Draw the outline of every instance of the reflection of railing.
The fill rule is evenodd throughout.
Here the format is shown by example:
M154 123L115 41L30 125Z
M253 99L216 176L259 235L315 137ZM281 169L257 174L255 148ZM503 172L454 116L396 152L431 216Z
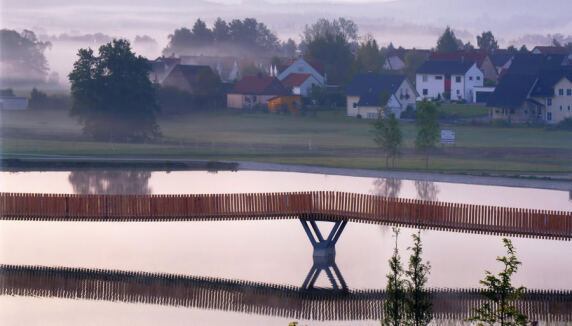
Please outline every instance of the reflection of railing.
M233 219L311 218L337 220L348 220L357 222L399 225L483 233L504 234L561 239L572 239L572 212L539 210L424 201L411 199L389 198L371 195L334 192L302 192L296 193L213 194L203 195L69 195L47 194L22 194L0 193L0 214L2 219L100 221L155 221Z
M0 265L0 294L5 295L15 295L115 301L193 307L270 315L293 318L322 320L381 319L385 290L351 291L347 292L307 291L295 287L243 281L195 277L168 274L63 268ZM517 303L517 307L529 316L531 320L572 322L572 291L567 291L530 291ZM431 289L434 316L438 319L463 319L471 315L471 308L482 303L483 299L475 289Z

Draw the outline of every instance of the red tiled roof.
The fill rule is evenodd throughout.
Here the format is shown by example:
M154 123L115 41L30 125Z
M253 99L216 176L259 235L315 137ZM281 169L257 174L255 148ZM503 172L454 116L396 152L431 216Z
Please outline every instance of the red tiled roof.
M304 59L307 63L311 65L317 72L323 76L324 74L324 66L322 62L313 61L309 61ZM291 58L282 64L278 66L278 71L281 72L285 70L296 61L299 59L297 58Z
M460 61L464 60L469 61L475 61L480 68L484 60L488 55L486 52L478 51L455 51L453 52L432 52L429 57L429 60L436 61Z
M262 77L256 76L246 76L239 81L234 87L230 93L241 94L268 95L285 95L289 94L289 93L280 82L277 78L273 77L268 77L264 76Z
M550 46L537 46L532 50L538 50L543 54L568 54L568 50L564 47Z
M295 73L288 75L283 81L282 79L282 84L287 87L292 87L299 86L304 82L305 82L307 78L311 76L311 74L306 74Z

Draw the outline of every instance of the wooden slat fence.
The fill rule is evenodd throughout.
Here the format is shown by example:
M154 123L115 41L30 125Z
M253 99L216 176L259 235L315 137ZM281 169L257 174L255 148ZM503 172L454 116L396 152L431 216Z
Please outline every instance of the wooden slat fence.
M181 221L220 219L224 220L306 218L337 220L341 219L356 222L418 227L441 230L453 230L466 232L524 236L570 240L572 236L572 212L514 208L492 206L425 201L413 199L393 198L362 194L320 191L316 192L173 195L91 195L0 193L0 219L75 221Z
M178 306L252 313L300 319L327 320L381 320L386 291L377 289L352 291L341 293L321 291L313 292L301 291L299 287L247 281L169 274L74 268L32 266L0 265L0 295L34 296L116 301ZM516 303L518 309L527 314L531 320L540 320L548 323L563 322L572 322L572 290L527 290L525 296ZM461 320L474 314L471 308L482 305L485 301L478 289L438 289L430 289L433 314L436 319L447 319Z

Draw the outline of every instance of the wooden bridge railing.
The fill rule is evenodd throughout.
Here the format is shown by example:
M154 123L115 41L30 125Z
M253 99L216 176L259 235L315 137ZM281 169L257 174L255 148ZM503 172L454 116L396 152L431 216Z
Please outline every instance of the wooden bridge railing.
M303 291L298 287L247 281L171 274L56 267L0 265L0 295L9 295L50 297L131 302L212 309L269 315L300 319L329 320L378 320L382 318L383 303L387 295L385 291L376 289L349 291L345 293L322 291L311 292ZM560 322L572 322L572 290L527 290L525 296L516 303L518 309L528 315L530 319L544 321L550 324ZM461 320L473 314L472 308L487 302L477 289L429 289L431 295L433 315L437 319L452 319Z
M202 194L198 195L97 195L0 193L0 219L35 220L113 221L173 221L177 220L246 219L311 218L335 220L343 219L357 222L398 225L470 232L516 235L570 240L572 236L572 212L513 208L492 206L424 201L414 199L392 198L361 194L334 192L299 192L291 193Z

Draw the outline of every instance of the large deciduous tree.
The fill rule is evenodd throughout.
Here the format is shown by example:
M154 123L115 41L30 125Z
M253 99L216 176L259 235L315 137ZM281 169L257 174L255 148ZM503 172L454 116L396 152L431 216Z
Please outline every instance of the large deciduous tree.
M355 73L365 73L372 72L377 73L381 72L382 68L383 60L380 51L380 49L376 41L372 36L368 35L363 42L361 42L356 52L354 68Z
M488 301L473 310L477 313L466 321L475 322L479 325L487 324L492 325L510 326L517 325L526 325L528 317L516 308L515 302L524 296L525 288L521 286L517 288L512 285L512 276L516 273L521 262L516 257L515 251L514 247L509 239L503 237L503 244L507 251L507 256L497 257L497 261L502 263L503 269L497 275L493 274L489 271L485 271L486 277L479 282L485 287L482 294Z
M377 119L373 123L374 141L384 153L386 160L386 169L389 165L389 159L392 159L392 167L395 167L395 158L399 156L401 151L402 133L398 121L393 113L390 113L386 118L384 113L380 112Z
M0 80L4 86L13 86L25 83L32 83L45 82L48 70L48 64L44 52L47 48L52 45L48 42L40 42L33 31L25 30L20 33L14 30L2 29L0 32Z
M151 68L147 60L141 56L137 56L132 52L128 41L120 39L104 45L99 48L99 56L94 55L93 49L80 49L73 70L69 75L73 100L71 115L76 117L83 126L84 133L98 140L143 141L159 136L159 128L156 122L156 113L160 107L156 104L155 91L148 75Z
M455 34L449 26L447 26L443 34L439 38L437 42L436 50L439 52L447 52L456 51L460 49L463 42L456 38Z
M483 32L482 34L477 36L477 44L480 50L486 51L488 52L496 50L499 48L498 43L495 39L495 38L491 31L486 31L488 32Z
M321 19L313 25L309 27L307 25L303 36L303 40L300 45L302 50L305 51L304 58L310 61L321 62L324 64L327 75L328 83L333 84L343 85L347 83L351 76L351 69L353 62L353 57L350 45L357 40L357 26L350 20L340 19L331 21Z

